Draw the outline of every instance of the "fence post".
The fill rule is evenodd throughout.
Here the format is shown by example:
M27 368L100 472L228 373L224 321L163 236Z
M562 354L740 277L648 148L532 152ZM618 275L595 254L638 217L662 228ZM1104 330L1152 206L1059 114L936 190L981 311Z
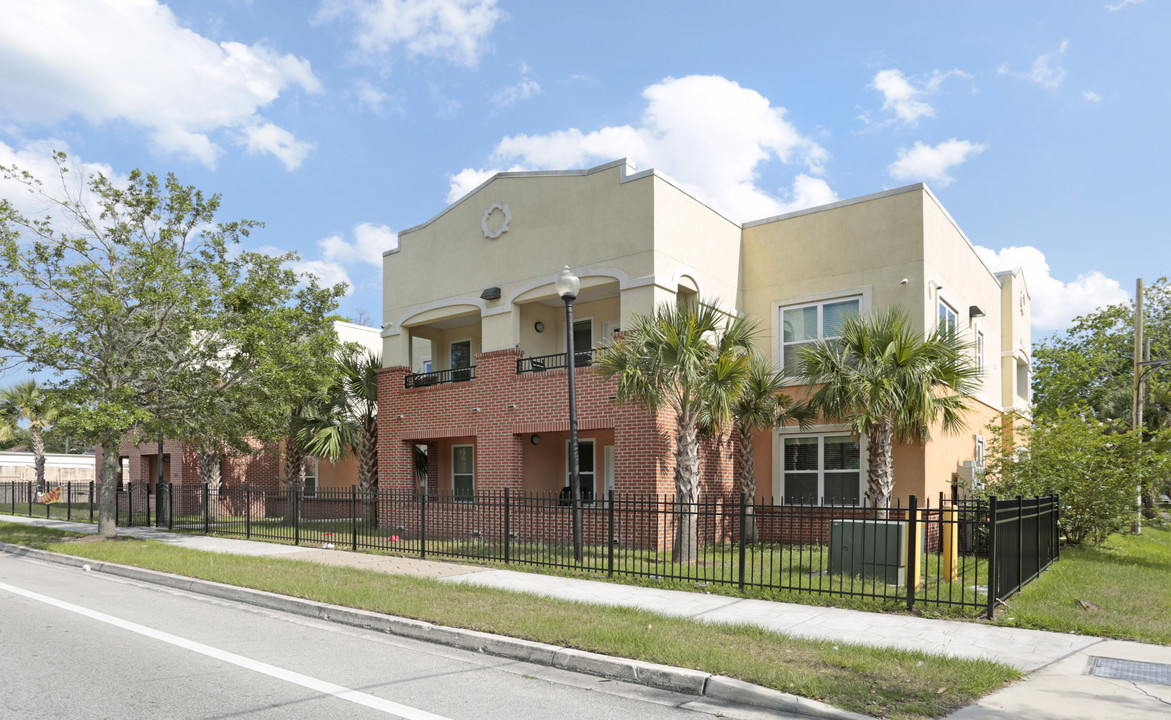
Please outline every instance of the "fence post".
M44 503L45 509L45 516L47 520L50 516L50 503L46 502ZM45 487L45 492L48 493L48 484L46 480Z
M917 496L913 494L909 496L907 520L908 535L906 549L906 567L905 571L906 589L906 598L908 611L913 610L915 598L920 579L920 558L918 538L918 503Z
M72 496L72 481L67 482L67 498L66 502L67 514L67 520L71 520Z
M351 533L352 537L351 548L356 553L358 544L357 541L357 485L351 484Z
M608 523L607 540L607 573L609 577L613 577L614 565L614 548L616 539L615 534L615 492L614 488L610 488L608 492L607 523Z
M145 486L145 502L147 518L146 519L146 525L149 529L151 522L150 500L151 498L149 481ZM155 517L157 523L158 516L156 511ZM157 502L157 488L156 490L156 504Z
M1059 494L1051 494L1052 512L1052 537L1053 557L1054 561L1060 559L1060 542L1059 527L1060 509Z
M290 500L293 504L294 536L294 544L299 546L300 534L300 509L301 489L295 485L291 488L291 496Z
M27 490L28 510L27 515L31 518L33 515L33 484L30 480L27 484Z
M987 607L986 612L988 621L993 619L995 606L995 599L998 593L996 566L996 551L998 528L997 516L998 512L998 501L996 496L990 496L989 501L988 540L988 556L987 560L988 572L987 597Z
M419 507L420 507L419 526L420 552L421 559L426 559L426 515L427 493L425 489L421 493Z
M747 514L746 497L746 493L740 492L739 515L739 555L738 559L739 577L739 588L742 592L745 587L746 557L746 520Z
M89 481L88 486L88 503L89 523L94 523L94 481Z
M1018 554L1016 592L1019 592L1024 580L1023 575L1024 539L1023 510L1023 498L1020 494L1016 496L1017 512Z
M209 486L206 482L201 485L201 497L203 513L203 531L205 535L209 534L210 524Z
M167 520L167 527L169 531L173 530L174 507L173 498L173 483L168 481L165 485L166 492Z
M504 487L504 514L503 518L504 522L504 563L509 565L510 559L510 488Z

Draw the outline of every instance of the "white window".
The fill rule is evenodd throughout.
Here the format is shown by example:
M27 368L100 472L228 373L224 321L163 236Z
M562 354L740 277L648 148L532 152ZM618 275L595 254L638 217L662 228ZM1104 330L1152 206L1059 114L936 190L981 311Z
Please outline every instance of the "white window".
M316 496L318 490L319 468L319 459L314 457L307 457L305 460L305 479L303 497L307 498Z
M861 505L861 447L849 434L834 435L790 436L783 438L782 495L786 504Z
M976 435L976 441L975 464L979 469L983 467L985 463L985 438L981 435Z
M452 486L455 499L470 502L474 496L474 445L457 445L452 447Z
M953 334L956 333L958 316L956 310L946 302L940 299L939 304L939 329Z
M594 503L596 483L595 441L591 439L585 439L578 442L579 456L579 479L583 503ZM566 489L570 488L570 454L569 441L566 440Z
M984 334L977 330L976 337L975 351L976 353L976 368L979 376L983 376L985 371L985 347Z
M793 377L798 376L797 367L800 360L800 351L818 340L840 337L842 323L848 318L857 316L860 311L861 297L854 297L799 306L783 308L781 314L783 333L781 351L783 367L786 375Z

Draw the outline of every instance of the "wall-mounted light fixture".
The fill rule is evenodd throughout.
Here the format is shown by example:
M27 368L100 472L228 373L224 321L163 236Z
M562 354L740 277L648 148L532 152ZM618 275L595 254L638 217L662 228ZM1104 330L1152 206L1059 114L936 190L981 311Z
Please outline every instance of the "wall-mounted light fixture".
M971 305L969 309L969 317L974 318L985 317L985 313L979 306L975 305Z
M400 420L405 418L405 415L403 414L399 414L395 416L395 419L399 419Z
M910 280L909 278L904 278L900 281L900 285L901 285L905 286L909 284Z
M484 300L499 300L501 297L501 287L491 287L483 290L480 297Z
M537 321L534 325L534 330L538 333L542 333L545 329L545 325L542 321Z
M481 409L477 407L475 407L470 409L472 413L477 413L481 412Z
M514 403L510 403L505 405L506 409L517 409L518 405Z
M531 444L535 446L540 444L541 440L541 436L538 434L532 434L529 439Z

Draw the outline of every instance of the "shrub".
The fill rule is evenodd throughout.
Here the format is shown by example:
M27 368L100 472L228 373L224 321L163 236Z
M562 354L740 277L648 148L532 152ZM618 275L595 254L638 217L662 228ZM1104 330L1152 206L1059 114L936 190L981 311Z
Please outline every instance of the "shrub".
M1124 528L1135 518L1138 472L1154 458L1151 446L1142 444L1140 434L1122 427L1105 424L1063 408L1051 416L1037 419L1029 426L1014 428L1011 423L991 426L992 438L986 460L982 494L1001 496L1058 494L1060 498L1059 528L1069 544L1078 544L1087 541L1100 545L1111 534Z

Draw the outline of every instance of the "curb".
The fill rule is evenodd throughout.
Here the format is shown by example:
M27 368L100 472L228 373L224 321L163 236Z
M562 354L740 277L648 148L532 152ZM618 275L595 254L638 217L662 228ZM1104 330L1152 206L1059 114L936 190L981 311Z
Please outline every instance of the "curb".
M839 709L817 701L766 688L739 680L690 669L610 656L471 630L441 626L432 623L355 609L130 566L104 562L0 542L0 551L13 556L41 560L78 568L87 566L92 571L292 614L491 655L715 700L731 702L827 720L874 720L868 716Z

